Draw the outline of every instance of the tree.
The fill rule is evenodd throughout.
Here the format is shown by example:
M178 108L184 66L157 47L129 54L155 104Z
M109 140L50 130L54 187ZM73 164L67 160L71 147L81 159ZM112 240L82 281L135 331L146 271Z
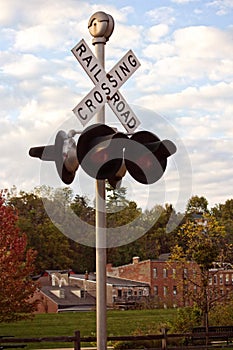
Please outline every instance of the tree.
M165 204L165 207L159 205L155 205L152 209L144 211L143 217L143 221L145 224L145 230L146 234L139 239L140 243L140 257L146 259L156 259L159 255L170 252L171 248L174 244L175 231L177 227L176 218L177 220L177 215L172 206L173 205ZM147 230L146 227L150 227Z
M204 215L204 224L201 224L192 220L188 220L180 229L178 232L178 241L174 248L173 247L171 258L174 260L184 262L196 262L200 271L199 276L195 281L189 279L187 283L194 283L198 289L198 293L188 291L189 295L202 311L203 319L203 323L206 328L208 328L208 316L210 308L223 297L217 294L209 284L210 274L210 269L214 261L218 261L222 253L222 247L224 246L225 230L223 226L219 224L215 217L208 215Z
M31 249L27 249L27 239L25 234L21 233L17 225L18 218L17 215L11 206L7 205L1 194L0 199L0 277L0 322L9 322L16 321L30 317L36 308L37 302L35 301L29 301L36 289L36 285L30 277L34 271L35 252Z
M196 195L190 198L186 207L186 214L201 214L208 213L208 202L206 198L202 196L200 197Z
M18 211L19 215L18 226L27 236L27 242L29 247L37 251L37 256L35 262L35 272L40 273L47 269L65 269L72 268L72 261L70 257L69 242L68 238L62 234L58 228L53 224L48 216L44 207L43 199L34 193L29 193L21 192L19 196L10 198L9 203ZM45 200L53 200L49 198ZM53 207L58 207L58 205Z
M137 207L136 202L128 200L126 197L126 190L123 186L118 189L112 189L109 185L107 188L107 199L106 203L107 217L107 228L118 228L120 233L125 229L125 225L127 225L127 235L134 230L134 233L141 229L138 224L141 213L141 209ZM118 245L108 248L107 253L107 261L112 263L116 265L122 265L129 262L135 254L138 254L138 241L134 241L128 244L122 245ZM131 223L135 222L135 226L131 227ZM123 241L120 243L124 243Z
M225 248L226 246L225 254L225 258L227 263L233 263L233 199L229 199L231 200L227 200L224 204L221 204L215 205L215 207L211 209L212 213L225 228L226 232L226 243Z

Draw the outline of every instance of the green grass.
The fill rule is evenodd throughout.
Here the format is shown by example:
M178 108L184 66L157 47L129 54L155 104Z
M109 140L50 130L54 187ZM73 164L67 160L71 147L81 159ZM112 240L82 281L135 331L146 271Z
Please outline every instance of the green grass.
M81 337L88 336L95 336L96 332L96 316L95 312L79 312L75 313L45 314L36 315L33 320L26 320L10 324L4 323L0 323L0 335L12 335L16 337L30 338L31 337L64 336L73 336L75 331L79 330L81 334ZM107 330L109 336L127 335L131 335L136 331L140 330L146 333L148 329L157 331L160 324L167 322L173 319L176 313L176 310L157 310L147 310L109 311L107 313ZM34 344L26 347L28 348L40 348L47 347L51 348L55 346L52 343L48 344L36 343ZM73 343L67 344L64 343L59 345L63 347L73 346Z

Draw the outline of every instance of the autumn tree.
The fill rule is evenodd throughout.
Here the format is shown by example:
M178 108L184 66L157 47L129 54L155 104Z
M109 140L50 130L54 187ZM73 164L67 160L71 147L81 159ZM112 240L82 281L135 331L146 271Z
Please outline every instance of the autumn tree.
M225 262L228 263L230 262L232 265L233 261L233 199L229 199L231 200L227 200L224 204L220 204L216 205L211 210L213 214L224 227L225 227L226 233L225 242L226 240L225 248L226 248L224 253Z
M72 262L70 256L69 241L52 222L46 212L43 200L52 201L53 198L44 199L37 194L33 193L20 192L18 196L10 198L9 202L19 215L18 226L27 236L27 242L29 247L37 251L37 256L35 262L35 272L40 273L47 269L62 269L71 268ZM59 203L53 207L58 208Z
M178 232L178 241L172 250L171 259L182 262L186 261L187 263L191 261L196 263L199 268L199 276L193 280L189 278L188 283L196 285L197 289L193 290L193 292L189 290L189 298L194 301L202 311L203 317L203 323L207 329L208 325L208 316L210 308L223 297L221 295L217 295L212 286L209 285L209 281L211 276L210 268L213 266L212 263L218 261L222 253L222 248L224 244L225 230L213 216L207 215L203 215L204 220L201 222L197 222L194 220L187 220L187 222L181 226Z
M21 233L17 225L18 216L12 207L7 205L2 195L0 197L0 277L0 322L8 322L17 321L31 316L36 307L37 302L30 300L36 289L36 285L32 280L30 276L33 274L34 270L33 264L35 259L35 253L32 249L27 249L27 239L25 234Z
M144 211L143 220L146 224L150 223L150 226L146 233L140 240L140 245L143 250L142 258L147 259L149 258L152 259L158 258L159 254L169 253L171 249L174 244L174 233L178 225L177 222L178 222L177 215L171 204L165 204L165 207L159 205L155 205L152 209Z
M203 214L208 213L208 202L206 198L202 196L200 196L194 195L196 196L192 196L189 200L186 207L186 214Z

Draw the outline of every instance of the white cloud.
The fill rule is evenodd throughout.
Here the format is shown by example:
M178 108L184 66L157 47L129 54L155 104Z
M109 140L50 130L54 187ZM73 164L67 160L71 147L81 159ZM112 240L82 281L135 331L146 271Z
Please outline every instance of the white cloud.
M187 4L193 2L199 2L199 0L171 0L171 2L179 4Z
M231 56L232 50L233 38L231 34L216 28L204 26L194 26L176 30L174 33L174 43L176 47L177 51L181 56L188 57L197 57L199 58L208 57L208 59L215 58L225 58Z
M146 37L149 41L153 42L157 42L164 36L168 33L169 29L168 25L164 24L161 24L153 26L148 30Z
M36 76L40 76L46 72L48 68L48 65L46 64L46 60L42 58L39 58L31 54L27 54L23 55L15 55L10 57L12 62L8 62L3 66L2 70L4 74L9 76L13 76L16 78L27 79L31 79L31 78Z
M227 14L231 12L233 8L233 4L231 0L215 0L207 3L207 6L217 8L217 10L216 14L220 16L226 15Z
M172 7L168 7L164 6L162 7L154 8L154 9L147 12L146 14L152 21L154 23L158 24L163 23L169 25L173 24L175 22L174 11Z
M177 30L164 41L146 46L143 52L144 56L149 63L144 64L144 71L141 69L137 78L138 85L145 93L160 90L165 93L174 88L177 92L177 88L181 89L185 86L199 86L206 83L203 82L210 81L210 85L223 81L226 83L232 83L233 62L232 57L232 48L233 44L232 37L229 32L210 27L201 26L197 27L189 27ZM221 50L218 44L221 43Z
M229 103L231 105L231 98L233 95L233 83L228 84L224 83L219 83L215 85L204 85L199 88L193 87L188 87L183 90L179 92L164 94L159 94L147 95L140 98L137 102L138 104L154 110L155 106L161 111L163 110L167 111L185 109L189 110L194 109L203 110L207 109L210 111L220 111L224 112Z

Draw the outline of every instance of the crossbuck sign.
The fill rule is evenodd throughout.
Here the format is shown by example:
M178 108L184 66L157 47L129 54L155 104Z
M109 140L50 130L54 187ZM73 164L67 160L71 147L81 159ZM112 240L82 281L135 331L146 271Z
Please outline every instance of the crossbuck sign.
M140 122L134 113L118 90L123 84L139 67L140 63L132 51L130 49L119 62L106 74L104 68L83 39L71 50L71 51L89 76L95 85L95 86L82 100L73 110L73 111L84 127L91 119L103 106L107 102L122 124L128 132L132 132L139 126Z

